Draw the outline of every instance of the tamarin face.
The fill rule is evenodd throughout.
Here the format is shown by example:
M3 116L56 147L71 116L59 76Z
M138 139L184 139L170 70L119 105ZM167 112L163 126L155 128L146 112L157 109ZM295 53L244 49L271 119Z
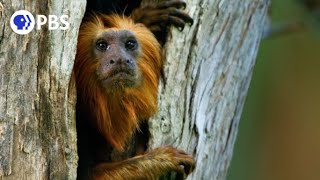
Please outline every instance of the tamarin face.
M150 30L142 24L136 23L130 18L124 16L114 15L93 15L92 17L81 24L78 37L78 42L73 74L76 83L77 93L79 98L77 102L80 108L83 108L92 118L93 123L105 139L115 148L123 151L127 141L131 137L139 125L139 120L144 120L150 117L156 112L157 106L157 97L158 87L162 63L160 45Z
M101 85L107 90L112 90L114 89L134 87L140 84L139 80L141 75L138 68L137 63L138 57L140 53L140 49L139 44L133 32L125 29L121 30L114 28L110 28L99 34L94 41L92 46L94 55L97 62L97 66L96 72L97 78Z
M143 24L135 24L132 19L116 15L109 16L104 14L100 16L94 16L89 20L84 22L80 28L78 39L77 51L74 68L74 73L78 92L87 100L92 97L99 99L103 96L110 95L120 95L129 98L137 97L141 100L141 96L145 96L149 98L153 98L152 102L156 102L158 84L162 62L161 57L160 45L150 30L146 28Z

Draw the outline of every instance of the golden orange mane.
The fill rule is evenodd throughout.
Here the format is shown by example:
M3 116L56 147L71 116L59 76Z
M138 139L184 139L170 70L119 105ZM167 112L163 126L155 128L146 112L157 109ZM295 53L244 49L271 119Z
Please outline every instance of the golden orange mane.
M81 94L79 101L87 108L94 124L109 143L115 148L119 150L123 150L127 141L131 137L135 129L139 128L139 122L152 116L155 112L157 108L157 98L158 84L160 75L160 71L162 63L161 60L160 45L152 33L142 24L136 24L130 18L116 15L95 15L90 21L84 22L81 26L78 41L77 51L74 69L74 72L78 94ZM141 84L137 87L125 88L121 90L110 93L100 86L95 74L98 64L93 54L94 41L98 34L109 29L118 30L127 30L132 31L135 35L140 47L140 54L137 60L137 63L142 76Z

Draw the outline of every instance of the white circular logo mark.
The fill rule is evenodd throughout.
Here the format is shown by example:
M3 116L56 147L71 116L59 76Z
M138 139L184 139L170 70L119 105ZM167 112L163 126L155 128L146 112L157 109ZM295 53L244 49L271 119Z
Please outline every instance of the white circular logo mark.
M23 10L18 10L20 11L16 11L11 17L10 21L10 25L13 31L18 34L22 34L21 35L30 33L33 29L35 25L35 20L33 16L29 11Z

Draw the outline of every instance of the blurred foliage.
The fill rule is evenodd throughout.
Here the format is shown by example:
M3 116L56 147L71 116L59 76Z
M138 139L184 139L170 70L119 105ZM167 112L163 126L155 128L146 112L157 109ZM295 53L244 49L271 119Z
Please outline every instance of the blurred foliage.
M320 23L317 11L318 7L312 7L303 3L314 1L320 5L320 1L316 0L273 0L271 4L271 12L270 16L273 24L298 22L304 24L304 30L295 33L283 34L279 36L267 38L262 41L247 99L240 124L238 136L235 146L233 158L229 171L227 180L315 180L320 180L320 84Z

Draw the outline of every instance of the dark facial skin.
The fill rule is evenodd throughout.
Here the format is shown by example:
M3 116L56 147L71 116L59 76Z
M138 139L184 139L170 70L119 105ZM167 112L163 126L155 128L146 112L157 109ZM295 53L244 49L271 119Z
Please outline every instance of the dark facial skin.
M140 77L139 70L137 64L137 59L140 51L138 43L134 35L131 31L127 30L115 30L109 29L99 35L94 43L94 53L96 58L98 62L98 66L96 72L97 78L100 83L106 90L110 90L138 86Z

